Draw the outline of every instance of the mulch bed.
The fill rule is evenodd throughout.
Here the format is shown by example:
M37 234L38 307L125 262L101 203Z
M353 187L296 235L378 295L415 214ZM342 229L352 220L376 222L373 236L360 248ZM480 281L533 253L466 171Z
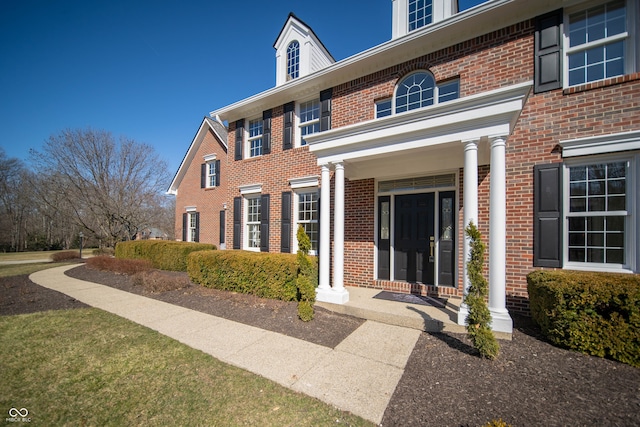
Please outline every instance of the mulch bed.
M480 426L492 420L500 419L514 426L625 426L640 425L640 370L614 361L589 356L552 346L541 337L537 328L526 318L516 317L513 341L500 341L501 351L498 360L492 361L479 358L464 334L422 333L417 343L383 418L382 426ZM310 324L298 320L296 303L260 299L252 296L207 289L194 285L178 290L152 294L132 284L129 277L95 270L83 266L68 271L70 276L103 284L288 335L333 348L361 324L362 320L335 314L321 308L316 308L316 317ZM27 275L0 279L0 315L10 315L47 310L78 308L85 305L65 295L38 286L29 281Z

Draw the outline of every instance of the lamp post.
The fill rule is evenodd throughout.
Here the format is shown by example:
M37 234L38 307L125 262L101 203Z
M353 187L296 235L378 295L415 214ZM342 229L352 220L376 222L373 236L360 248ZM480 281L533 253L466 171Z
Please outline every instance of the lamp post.
M79 233L80 245L80 252L79 254L81 260L82 258L83 240L84 235L83 232L81 232Z

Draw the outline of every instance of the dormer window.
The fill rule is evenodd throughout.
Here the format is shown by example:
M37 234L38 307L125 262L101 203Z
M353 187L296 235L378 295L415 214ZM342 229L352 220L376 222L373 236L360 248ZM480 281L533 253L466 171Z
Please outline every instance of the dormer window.
M287 51L287 80L298 78L299 74L300 64L300 45L298 41L294 41L289 44Z
M409 0L408 5L408 28L410 32L429 24L433 21L433 7L432 0Z

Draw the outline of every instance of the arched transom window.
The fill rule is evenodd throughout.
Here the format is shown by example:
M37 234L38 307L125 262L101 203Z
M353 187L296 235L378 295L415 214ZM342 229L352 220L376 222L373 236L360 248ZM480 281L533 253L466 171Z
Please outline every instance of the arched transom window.
M287 51L287 80L296 79L299 75L300 53L300 46L298 41L294 41L289 44Z
M397 86L395 100L395 112L399 113L427 106L433 105L434 101L435 85L435 80L431 74L425 71L421 71L412 74L403 79Z

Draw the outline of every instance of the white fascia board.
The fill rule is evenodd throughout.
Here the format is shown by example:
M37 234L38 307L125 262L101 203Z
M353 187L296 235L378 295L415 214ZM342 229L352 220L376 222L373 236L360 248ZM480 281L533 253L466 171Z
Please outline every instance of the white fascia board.
M533 82L527 82L429 107L428 107L310 135L306 137L310 152L314 153L318 159L318 164L378 155L396 151L413 149L457 141L476 139L496 135L509 135L526 101Z
M438 22L396 38L337 62L323 69L306 76L293 80L232 104L210 112L211 117L219 116L224 120L232 121L247 116L258 114L264 110L349 81L409 60L505 27L562 7L566 7L575 4L579 0L492 0Z
M590 155L594 155L626 151L640 150L640 130L635 131L597 136L591 137L560 141L559 144L562 148L562 158Z
M211 129L214 133L219 141L226 147L226 141L224 141L214 127L209 124L209 118L205 117L202 122L191 143L188 150L179 167L166 193L172 195L177 195L178 188L189 166L193 160L198 149L204 137L203 131L205 127Z

